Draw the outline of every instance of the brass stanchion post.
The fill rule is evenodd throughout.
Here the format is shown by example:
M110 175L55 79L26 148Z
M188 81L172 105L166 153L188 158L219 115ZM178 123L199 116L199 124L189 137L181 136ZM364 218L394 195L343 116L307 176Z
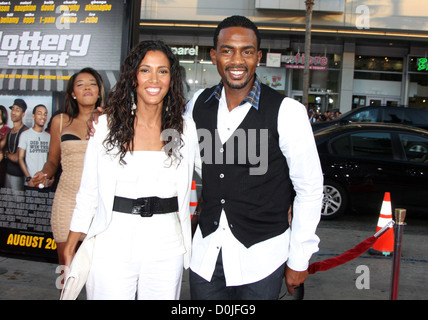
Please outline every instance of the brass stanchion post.
M391 300L397 300L399 276L401 257L401 249L403 230L405 224L404 222L406 214L406 209L397 208L395 211L395 216L396 220L395 227L395 236L393 258L392 283L391 284L391 297L390 295Z

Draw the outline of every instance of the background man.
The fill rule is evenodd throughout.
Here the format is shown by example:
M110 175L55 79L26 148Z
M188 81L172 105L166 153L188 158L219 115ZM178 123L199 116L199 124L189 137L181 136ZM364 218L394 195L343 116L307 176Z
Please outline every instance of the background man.
M5 139L2 140L0 144L1 149L6 146L5 156L7 160L6 165L5 187L22 191L24 188L24 176L18 162L18 148L20 136L24 131L28 129L23 123L22 121L24 117L27 106L23 99L15 99L14 104L10 106L11 112L10 116L13 123L13 128L10 130ZM1 154L0 157L4 157Z
M32 176L37 172L41 170L47 159L47 155L49 150L50 135L43 130L46 122L48 113L46 106L39 104L33 110L34 126L30 129L22 133L22 134L19 140L18 151L19 164L25 177L25 185L31 187L35 187L32 182Z

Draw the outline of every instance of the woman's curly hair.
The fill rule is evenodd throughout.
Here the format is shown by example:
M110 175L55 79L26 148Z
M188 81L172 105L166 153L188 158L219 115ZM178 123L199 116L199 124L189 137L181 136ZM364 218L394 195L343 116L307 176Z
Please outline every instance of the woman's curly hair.
M168 144L168 148L164 148L169 157L181 158L179 151L181 144L181 140L180 136L183 132L183 116L185 109L185 102L183 92L182 76L179 66L179 61L168 46L161 41L142 41L131 50L121 67L119 79L110 94L105 111L107 115L109 132L105 141L105 146L108 151L112 151L116 146L119 150L120 162L125 165L124 157L128 151L133 152L134 126L135 116L131 114L132 95L137 99L136 89L137 83L137 73L140 64L148 51L159 51L164 53L167 57L170 63L170 70L171 78L169 90L163 101L162 122L161 127L162 137L166 131L169 136L165 138L164 145ZM171 134L172 131L177 134Z

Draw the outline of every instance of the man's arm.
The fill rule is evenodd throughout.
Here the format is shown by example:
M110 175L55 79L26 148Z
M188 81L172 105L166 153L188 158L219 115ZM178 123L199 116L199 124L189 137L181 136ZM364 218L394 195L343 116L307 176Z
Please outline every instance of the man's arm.
M278 130L280 138L280 147L287 161L291 180L296 194L293 205L293 215L291 223L291 229L289 253L289 257L287 262L286 279L288 290L293 292L295 287L304 282L308 276L307 269L312 254L318 250L319 239L315 233L320 219L323 191L323 176L313 133L307 115L306 108L298 102L289 98L285 98L281 106L278 119Z
M26 150L22 148L19 147L18 150L18 162L23 173L26 178L29 177L30 177L30 175L28 171L27 166L25 162L25 158Z

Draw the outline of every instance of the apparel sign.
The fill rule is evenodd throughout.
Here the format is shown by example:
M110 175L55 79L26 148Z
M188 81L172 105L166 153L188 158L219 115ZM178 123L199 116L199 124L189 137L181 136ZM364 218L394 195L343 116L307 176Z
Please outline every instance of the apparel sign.
M42 103L48 108L50 114L64 105L59 98L64 91L71 76L80 69L87 67L93 68L101 74L107 91L114 86L119 74L123 45L128 46L123 40L124 28L128 28L129 22L124 21L124 11L131 5L131 1L117 0L95 1L96 0L0 1L0 104L5 106L8 111L16 98L22 98L28 105L25 118L31 117L23 122L29 127L33 126L32 110L36 105ZM26 188L22 191L4 187L3 182L0 186L0 253L17 254L28 258L35 256L55 261L57 257L57 245L53 238L50 223L51 211L55 193L50 189ZM45 151L49 148L43 144Z
M172 53L178 56L187 56L185 55L194 56L198 56L199 47L197 46L193 48L181 47L171 47Z

